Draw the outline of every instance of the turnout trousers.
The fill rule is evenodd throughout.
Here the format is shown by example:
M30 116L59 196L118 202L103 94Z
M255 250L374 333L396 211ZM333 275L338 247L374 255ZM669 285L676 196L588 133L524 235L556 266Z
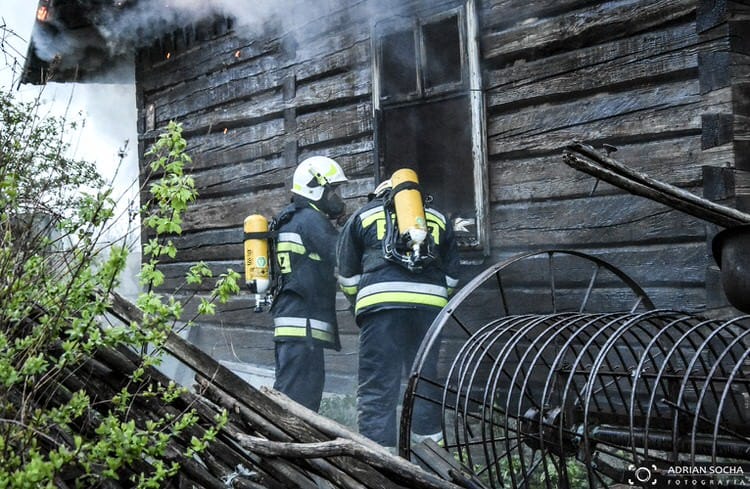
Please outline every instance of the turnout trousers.
M319 411L325 380L324 348L309 341L293 341L275 341L275 380L273 388L283 393L295 401L314 411Z
M365 314L360 318L358 387L357 398L359 432L384 446L391 447L397 444L397 408L400 400L401 386L404 372L409 373L422 340L440 310L408 309L390 309ZM431 434L440 430L440 405L420 400L414 406L412 430L419 434ZM436 355L431 355L422 371L424 375L434 378L437 368Z

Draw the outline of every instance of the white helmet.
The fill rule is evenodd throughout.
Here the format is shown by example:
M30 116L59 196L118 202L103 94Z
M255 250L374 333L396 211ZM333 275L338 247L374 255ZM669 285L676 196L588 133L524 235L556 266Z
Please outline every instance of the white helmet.
M313 201L319 201L322 197L326 186L347 181L347 178L339 164L331 158L320 156L313 156L302 161L297 167L293 175L292 192L307 198Z

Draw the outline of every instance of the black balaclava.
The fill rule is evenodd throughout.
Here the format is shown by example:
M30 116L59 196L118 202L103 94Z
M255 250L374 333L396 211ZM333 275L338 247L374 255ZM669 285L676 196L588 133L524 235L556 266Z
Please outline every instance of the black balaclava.
M314 203L321 211L328 215L329 218L333 219L337 218L343 214L345 210L345 204L344 202L338 193L335 187L329 185L325 187L323 195L320 200Z

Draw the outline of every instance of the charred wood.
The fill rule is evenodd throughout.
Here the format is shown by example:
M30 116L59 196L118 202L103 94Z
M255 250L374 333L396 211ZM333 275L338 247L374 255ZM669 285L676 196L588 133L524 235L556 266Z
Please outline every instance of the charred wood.
M240 403L230 395L213 385L206 378L199 378L198 382L208 397L215 400L227 409L235 412L245 421L250 429L267 437L289 443L293 442L294 438L285 432L279 427ZM342 487L362 488L360 484L346 476L326 461L311 460L307 462L311 471L327 479L336 481ZM239 441L241 436L248 436L240 431L233 431L231 427L227 429L235 440ZM305 487L305 481L295 480L297 487ZM313 483L311 488L316 487Z
M422 471L414 471L414 465L402 458L393 456L381 449L377 449L343 438L313 443L294 443L278 442L240 434L238 438L240 443L248 449L267 456L277 456L289 458L310 458L348 456L355 457L385 471L396 475L408 483L411 488L441 488L452 489L456 487L452 484L439 479L433 475Z

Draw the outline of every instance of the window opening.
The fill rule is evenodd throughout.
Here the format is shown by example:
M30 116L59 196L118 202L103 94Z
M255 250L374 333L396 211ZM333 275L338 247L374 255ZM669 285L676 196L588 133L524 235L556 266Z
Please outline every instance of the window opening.
M483 219L486 195L484 177L485 153L476 151L477 142L485 137L476 133L481 130L477 99L468 88L481 83L470 76L475 71L470 63L467 30L471 26L466 10L460 7L430 17L410 19L410 25L405 25L402 18L396 20L399 25L379 26L374 38L377 55L375 59L373 91L378 145L376 175L386 178L399 168L413 168L419 176L421 188L434 197L436 205L453 221L460 249L490 252L487 243L481 237L486 235ZM472 54L477 55L476 47L472 45ZM466 5L473 7L471 0L467 0Z

